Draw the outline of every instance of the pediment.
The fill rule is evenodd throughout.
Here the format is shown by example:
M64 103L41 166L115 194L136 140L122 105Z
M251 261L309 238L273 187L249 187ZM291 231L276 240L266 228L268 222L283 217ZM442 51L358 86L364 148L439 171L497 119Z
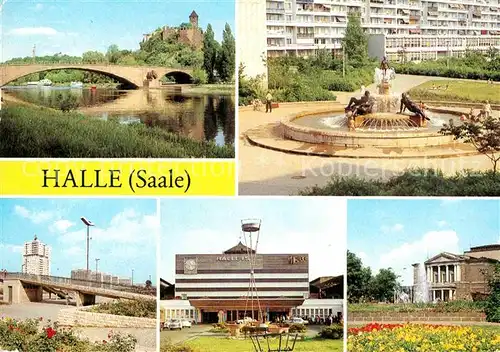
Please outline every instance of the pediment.
M427 264L435 264L451 262L455 262L460 261L464 259L463 256L445 252L443 252L429 259L424 263Z

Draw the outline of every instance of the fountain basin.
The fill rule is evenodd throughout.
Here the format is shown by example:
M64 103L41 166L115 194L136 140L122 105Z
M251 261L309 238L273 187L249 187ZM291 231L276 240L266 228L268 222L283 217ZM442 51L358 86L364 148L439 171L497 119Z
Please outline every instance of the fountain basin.
M282 120L280 125L284 137L288 139L315 144L323 144L353 148L375 147L380 148L420 148L455 144L452 136L445 136L438 133L440 127L430 128L415 126L408 115L382 114L366 115L365 118L383 121L408 121L409 125L404 129L399 129L393 125L390 129L384 129L383 125L376 128L358 129L354 131L349 131L346 118L339 118L339 123L330 127L321 124L321 120L330 116L343 117L344 109L333 109L328 111L314 112L307 112L288 117ZM446 118L450 117L459 121L458 114L452 111L430 110L440 114L446 114Z

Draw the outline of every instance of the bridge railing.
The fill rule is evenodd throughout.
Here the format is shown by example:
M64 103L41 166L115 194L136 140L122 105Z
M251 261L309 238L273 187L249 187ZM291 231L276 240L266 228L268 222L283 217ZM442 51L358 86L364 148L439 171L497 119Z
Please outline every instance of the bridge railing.
M93 66L91 65L100 66L107 66L134 67L138 68L143 67L147 67L152 69L157 68L163 68L162 66L146 64L147 63L139 64L132 64L134 65L126 64L121 64L105 62L97 63L86 63L73 61L63 62L53 62L35 61L37 62L15 63L0 63L0 67L3 66L31 66L35 65L54 66L62 66L66 65L77 66ZM192 67L163 67L165 68L179 70L181 71L186 70L192 70Z
M14 279L25 280L42 284L60 284L67 285L88 287L112 290L148 295L156 295L156 287L152 286L148 288L140 286L121 284L91 280L77 279L62 277L42 275L38 275L15 272L10 272L6 274L5 279Z

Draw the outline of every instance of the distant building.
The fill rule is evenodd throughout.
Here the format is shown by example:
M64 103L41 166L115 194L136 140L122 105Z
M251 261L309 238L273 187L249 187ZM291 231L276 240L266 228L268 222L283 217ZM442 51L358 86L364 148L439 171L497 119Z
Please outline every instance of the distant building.
M27 274L42 275L50 275L50 247L44 244L38 240L35 234L33 241L27 242L24 245L22 256L23 257L22 272Z
M177 36L177 41L184 44L189 45L195 49L200 50L203 46L203 31L199 27L198 23L199 18L194 9L189 17L189 23L186 25L182 25L178 27L173 27L165 26L161 29L161 33L160 33L162 40L166 40L175 36ZM143 42L147 41L152 38L152 36L157 33L144 34Z
M71 271L71 279L80 280L88 280L92 281L105 283L112 284L131 285L132 283L130 278L120 278L117 276L106 273L93 271L89 271L88 274L86 269L76 269Z
M500 244L494 244L485 246L473 247L462 254L456 254L443 252L425 261L425 275L429 288L429 300L434 301L440 300L444 301L457 300L455 299L466 300L476 299L488 295L489 291L485 274L491 269L492 265L500 260ZM420 264L414 264L414 287L419 283Z

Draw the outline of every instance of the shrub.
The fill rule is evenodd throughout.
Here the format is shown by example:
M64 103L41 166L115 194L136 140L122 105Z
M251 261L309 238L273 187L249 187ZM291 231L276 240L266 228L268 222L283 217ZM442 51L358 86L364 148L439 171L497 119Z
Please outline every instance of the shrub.
M335 324L327 327L322 328L322 329L319 334L320 337L327 339L335 339L335 340L339 339L343 339L343 325L339 324Z
M108 339L93 343L78 337L70 328L61 328L56 324L49 324L45 326L39 326L43 319L29 319L21 321L8 318L6 319L0 319L0 349L17 350L20 352L46 352L50 351L75 352L134 352L137 340L134 336L109 333Z
M208 82L208 78L207 73L202 69L198 69L198 68L193 70L192 79L193 79L193 83L198 85L205 84Z
M487 321L499 323L500 321L500 263L496 263L493 268L493 271L487 275L489 290L490 288L490 294L486 302L485 310Z
M289 326L289 332L292 333L296 333L294 332L301 333L305 333L307 330L307 326L306 326L303 324L294 323Z
M143 317L155 319L156 317L156 301L152 300L118 300L120 301L106 302L92 307L91 311L93 312L102 313L125 316L139 317Z
M498 196L500 193L500 174L491 171L485 172L480 172L464 171L448 177L444 175L441 171L432 169L408 169L399 175L393 176L386 181L362 179L356 176L350 177L343 177L335 176L323 187L316 186L303 190L300 195L341 196Z
M190 347L183 344L172 344L170 340L166 340L162 340L160 347L160 352L194 352L194 350Z

